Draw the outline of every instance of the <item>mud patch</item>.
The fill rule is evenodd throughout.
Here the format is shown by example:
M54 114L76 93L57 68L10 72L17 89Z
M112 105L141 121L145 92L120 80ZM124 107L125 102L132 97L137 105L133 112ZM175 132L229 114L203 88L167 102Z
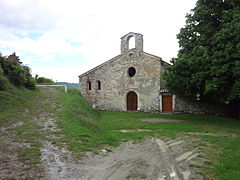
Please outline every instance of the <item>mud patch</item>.
M123 129L121 130L117 130L115 131L125 133L138 132L150 132L155 130L145 129Z
M228 137L235 138L236 136L237 135L229 134L217 133L213 133L199 132L188 132L184 134L193 135L198 135L211 136L220 137L218 136L223 137Z
M156 118L143 118L145 119L140 119L140 121L145 122L159 123L160 122L171 122L175 123L180 122L186 122L184 120L180 120L170 119Z

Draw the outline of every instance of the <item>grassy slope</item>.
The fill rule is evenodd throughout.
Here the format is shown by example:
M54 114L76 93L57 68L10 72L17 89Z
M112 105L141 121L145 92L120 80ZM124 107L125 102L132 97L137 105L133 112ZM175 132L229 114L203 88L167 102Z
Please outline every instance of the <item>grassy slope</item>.
M38 91L32 91L24 89L19 89L13 88L8 91L0 91L0 125L5 125L10 124L12 123L10 117L14 117L17 113L19 111L25 107L31 107L31 106L34 102L30 101L32 97L37 95L38 93Z
M63 109L60 113L58 123L62 130L59 133L64 135L63 141L68 144L69 149L77 154L87 150L98 152L97 149L112 145L116 146L122 141L132 140L136 141L151 136L165 136L171 138L181 137L190 139L193 138L197 140L193 142L193 146L198 147L202 152L202 157L208 161L200 167L206 179L235 180L240 178L240 122L234 119L200 115L185 115L178 114L174 115L170 115L143 113L113 112L105 111L99 111L92 109L88 102L83 99L76 90L69 90L69 93L66 94L61 91L58 101L63 102ZM38 91L30 91L22 89L23 90L13 90L10 92L4 92L0 91L0 126L7 126L18 122L19 121L24 121L24 124L15 128L17 135L16 141L30 143L31 147L19 149L19 159L24 162L33 166L40 161L40 153L39 149L41 145L38 140L44 137L39 131L41 127L32 123L31 118L22 117L18 112L26 108L30 108L33 112L36 107L35 102L36 98L40 98L44 96ZM153 117L187 120L185 122L175 123L151 123L138 121L141 118L150 118ZM205 136L199 136L185 135L184 132L202 132L223 133L236 136L235 138L218 136L219 137ZM114 130L122 129L135 129L138 128L156 130L151 132L121 133Z

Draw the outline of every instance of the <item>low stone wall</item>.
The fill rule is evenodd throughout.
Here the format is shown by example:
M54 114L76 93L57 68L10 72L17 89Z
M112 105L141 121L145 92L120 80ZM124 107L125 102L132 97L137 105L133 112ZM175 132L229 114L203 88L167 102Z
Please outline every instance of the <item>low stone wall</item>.
M229 108L227 105L218 104L214 104L199 102L195 102L187 100L179 96L176 96L175 103L175 112L191 113L196 114L211 114L219 116L229 116L230 113Z

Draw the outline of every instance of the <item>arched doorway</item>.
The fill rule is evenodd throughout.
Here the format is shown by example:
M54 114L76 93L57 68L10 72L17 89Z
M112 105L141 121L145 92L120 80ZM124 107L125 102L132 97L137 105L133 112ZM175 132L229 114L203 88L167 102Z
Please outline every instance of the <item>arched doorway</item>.
M138 104L137 99L137 94L134 92L132 91L128 93L127 96L127 110L130 111L136 111L137 109Z

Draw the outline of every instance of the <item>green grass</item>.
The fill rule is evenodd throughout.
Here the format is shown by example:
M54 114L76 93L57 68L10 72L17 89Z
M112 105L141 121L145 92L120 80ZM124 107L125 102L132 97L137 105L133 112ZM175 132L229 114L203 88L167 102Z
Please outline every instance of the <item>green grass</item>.
M229 180L233 180L240 179L240 165L239 167L240 161L240 138L215 137L209 136L203 136L200 138L204 141L212 144L215 145L214 149L205 152L208 159L208 161L204 164L203 169L207 180L208 179Z
M79 91L73 89L69 89L67 94L63 94L60 99L64 104L63 110L60 114L60 120L57 122L62 129L61 133L65 135L63 140L69 145L69 149L77 153L81 153L81 151L92 150L96 147L102 144L104 139L104 133L98 120L100 116L100 113L89 105L89 103L80 96Z

